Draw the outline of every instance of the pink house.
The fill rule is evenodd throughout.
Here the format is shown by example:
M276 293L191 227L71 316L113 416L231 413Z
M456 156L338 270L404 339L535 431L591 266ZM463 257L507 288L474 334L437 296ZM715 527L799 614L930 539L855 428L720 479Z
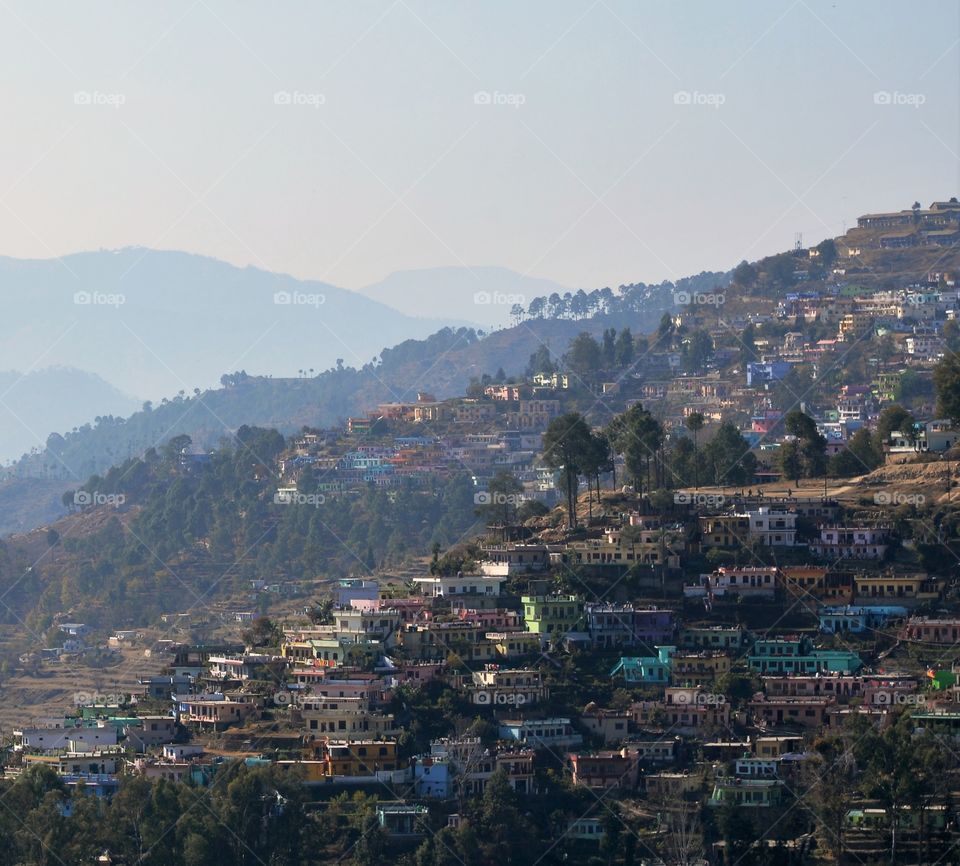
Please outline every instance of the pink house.
M459 609L458 614L460 621L482 625L486 629L504 631L521 630L525 627L522 618L518 612L504 609L489 609L485 610L467 609Z

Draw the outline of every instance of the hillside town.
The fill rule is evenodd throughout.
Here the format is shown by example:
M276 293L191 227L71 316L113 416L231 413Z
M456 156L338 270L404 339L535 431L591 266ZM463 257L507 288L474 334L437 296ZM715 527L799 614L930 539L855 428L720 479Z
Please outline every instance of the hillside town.
M168 608L157 624L77 620L74 610L53 616L49 645L21 654L22 675L35 677L96 658L143 659L135 686L76 691L66 709L23 715L9 737L3 774L12 781L43 767L64 788L113 802L125 779L164 780L209 790L238 767L280 773L316 804L367 796L376 832L389 850L413 852L445 828L460 833L486 798L556 799L552 822L569 856L592 857L615 849L619 823L641 840L640 862L711 862L768 845L800 863L815 849L846 863L880 855L895 843L910 857L944 856L960 839L950 792L932 780L896 801L867 788L844 790L826 836L805 815L840 743L921 735L951 751L960 735L960 605L953 498L960 462L955 422L938 416L938 371L960 341L960 293L952 273L938 271L883 287L867 280L869 250L934 245L958 228L960 208L955 199L923 209L861 216L850 248L829 241L759 268L743 263L716 293L681 296L654 334L633 336L628 328L578 336L561 356L542 345L530 358L525 376L481 375L461 396L438 399L429 392L377 405L336 427L305 429L281 442L273 462L253 461L253 480L268 513L291 518L330 513L376 491L385 503L462 484L477 520L473 533L396 565L311 580L256 573L239 590L199 610ZM193 486L208 482L220 458L179 436L164 447L171 471ZM77 518L136 508L119 486L70 493ZM789 269L795 290L761 290L775 269Z
M769 275L744 263L721 295L683 298L654 334L633 336L627 329L580 334L562 357L536 346L524 376L481 375L461 397L386 401L332 429L306 429L280 442L269 462L253 447L241 471L266 519L308 520L376 494L382 506L462 481L477 522L473 531L453 543L343 577L256 573L235 593L199 610L173 603L155 624L86 622L70 610L51 617L48 645L23 652L18 663L34 677L111 653L143 661L134 687L79 690L58 714L25 712L8 738L3 775L12 783L42 769L64 790L113 801L127 779L181 783L207 791L242 767L287 780L319 811L352 798L369 806L372 832L395 855L421 851L443 832L460 833L496 802L553 803L549 821L566 855L578 861L622 851L624 826L633 838L629 857L646 864L729 862L808 862L814 851L846 864L884 858L894 845L915 863L945 857L960 841L959 815L943 772L960 739L960 607L957 534L958 427L943 409L944 360L960 342L960 295L952 273L930 272L897 286L867 288L852 278L863 250L827 243L787 255L795 291L750 295ZM867 214L857 222L865 249L937 244L959 224L956 199L895 214ZM222 457L179 437L154 458L153 470L186 486L207 484ZM144 506L105 479L70 494L76 520ZM874 763L891 748L916 761L914 786L899 792L850 780L884 770ZM826 779L836 788L829 798L808 796ZM802 290L816 269L821 289ZM856 770L839 758L856 753ZM914 756L917 741L933 750Z
M0 0L4 121L0 238L0 866L960 866L960 7L955 0L649 3L632 0L285 3Z
M612 329L600 341L581 334L561 360L544 345L531 357L525 377L485 374L473 382L466 395L439 400L423 389L412 400L381 403L337 429L304 432L279 468L285 481L331 497L371 484L389 489L410 482L421 484L467 469L481 492L497 471L509 471L522 481L525 496L551 505L557 500L551 474L537 461L544 429L562 413L585 406L602 415L624 411L639 403L659 419L668 440L690 435L689 417L698 416L706 438L721 421L733 420L758 457L754 485L783 479L779 453L790 436L783 423L788 410L798 405L815 420L830 458L842 453L859 429L875 429L883 409L904 405L912 412L910 429L890 431L883 447L893 454L944 453L957 442L949 421L935 418L933 368L960 340L960 289L952 272L930 271L894 286L866 288L869 253L890 248L889 227L900 227L910 246L935 244L941 232L959 232L960 203L954 199L895 214L865 214L845 237L852 245L831 241L785 254L794 288L777 297L749 294L766 276L745 263L734 275L734 286L705 294L678 293L676 313L665 315L657 334L639 337Z
M208 785L232 762L281 767L313 792L363 791L378 796L377 819L386 838L403 847L445 824L456 825L465 799L480 797L496 773L520 796L548 791L562 778L596 797L587 814L569 813L563 834L578 846L599 846L610 826L603 804L608 795L631 802L653 849L685 822L699 822L700 807L785 812L801 795L819 738L858 718L882 731L904 713L915 730L929 731L949 745L960 732L960 687L952 654L960 636L960 615L947 613L954 590L950 581L925 571L897 569L885 556L894 534L880 525L852 519L835 501L797 498L764 504L737 502L731 514L706 514L694 503L672 518L670 546L662 540L664 523L635 513L604 519L588 540L565 543L509 542L485 545L470 571L416 577L403 593L366 578L342 579L314 623L287 626L254 619L245 642L197 646L168 641L150 648L166 660L163 674L144 678L133 694L77 694L75 711L63 717L31 720L16 730L5 773L12 776L38 765L52 769L65 785L110 798L124 774ZM692 551L685 527L693 522L708 550L751 550L751 543L785 555L804 545L821 565L723 565L681 586L666 559L682 560ZM887 814L881 806L850 791L841 830L850 852L883 847ZM933 823L926 839L915 825L901 827L901 846L949 844L955 838L948 804L923 801ZM89 631L79 622L60 626L75 652ZM443 716L428 720L417 711L425 705L443 706Z

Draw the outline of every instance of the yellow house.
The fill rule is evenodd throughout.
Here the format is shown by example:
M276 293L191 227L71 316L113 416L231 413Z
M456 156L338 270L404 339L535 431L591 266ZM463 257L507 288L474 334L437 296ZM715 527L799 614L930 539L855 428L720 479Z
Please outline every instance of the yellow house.
M748 538L750 527L749 516L745 515L724 515L699 517L699 525L701 540L701 547L705 549L716 547L721 547L725 548L742 546Z
M405 762L398 758L396 740L375 740L369 739L352 741L330 740L321 741L313 746L313 754L321 762L325 764L323 775L327 778L342 776L371 776L380 771L390 771L401 769Z
M767 736L757 737L753 745L753 754L760 758L775 758L791 753L802 750L803 736Z
M378 641L362 635L317 637L299 641L290 641L283 644L281 648L282 656L292 661L307 662L318 662L325 666L334 667L340 665L362 665L377 658L383 651L383 645Z
M780 570L780 579L785 590L792 595L801 597L809 595L819 599L823 598L826 585L827 567L803 565L801 566L783 566Z
M492 644L497 656L504 659L513 659L539 653L541 649L541 641L539 635L529 632L517 632L488 632L486 637Z
M846 340L869 330L873 325L875 318L873 314L869 312L865 312L855 311L844 315L840 322L839 332L840 338Z
M672 567L679 567L679 554L683 551L684 545L682 533L673 529L638 529L626 539L620 530L608 530L603 538L572 542L567 547L567 555L571 562L583 565L622 565L631 566L636 564L657 565L663 562Z
M281 647L281 653L282 657L291 661L311 661L315 658L313 642L305 639L300 641L291 641L284 643Z
M303 781L308 783L313 782L321 782L328 781L329 777L326 776L327 762L320 760L277 760L277 766L289 770L296 770L303 773Z
M645 776L645 781L648 798L665 803L671 803L677 806L681 806L685 797L703 790L706 782L702 776L686 773L661 772Z
M458 622L432 622L424 624L408 625L397 633L398 643L404 650L408 658L416 660L446 660L455 655L467 662L481 662L494 661L496 657L494 643L487 638L487 633L482 623Z
M703 685L709 685L729 672L731 668L731 658L724 653L704 651L705 652L684 652L674 653L671 660L671 678L674 684Z
M899 574L887 573L883 574L858 574L854 576L855 596L873 598L887 598L929 600L939 598L942 589L943 581L939 579L932 579L925 573Z
M384 738L399 733L396 727L393 715L368 710L361 699L316 699L301 710L302 728L305 733L316 736L328 735L349 740L357 739Z

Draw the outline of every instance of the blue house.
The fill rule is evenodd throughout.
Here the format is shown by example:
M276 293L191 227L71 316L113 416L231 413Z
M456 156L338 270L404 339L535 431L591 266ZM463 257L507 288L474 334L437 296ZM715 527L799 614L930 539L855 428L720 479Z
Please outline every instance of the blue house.
M749 362L746 366L746 383L748 387L782 381L787 376L792 366L789 362L781 361L772 361L768 362Z
M854 634L885 627L891 620L902 619L907 616L907 609L901 606L842 606L821 608L818 614L821 632L829 634L847 631Z
M414 765L414 783L417 798L431 798L446 799L453 795L452 781L450 766L446 758L434 756L421 756Z
M671 675L672 656L676 649L676 646L656 646L657 656L653 657L621 657L618 663L611 671L610 676L614 677L622 673L625 682L643 684L669 684Z

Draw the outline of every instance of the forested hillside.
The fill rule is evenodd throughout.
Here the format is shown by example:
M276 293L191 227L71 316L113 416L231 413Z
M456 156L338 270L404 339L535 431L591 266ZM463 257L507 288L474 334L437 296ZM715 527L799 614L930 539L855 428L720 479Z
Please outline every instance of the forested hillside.
M216 595L241 592L256 577L278 582L331 578L369 570L412 554L421 555L435 544L445 547L462 540L478 525L469 475L455 476L427 490L406 486L389 493L372 487L359 495L308 505L276 504L275 460L286 444L278 432L245 426L199 471L188 472L179 465L179 451L188 441L180 437L89 480L82 489L108 504L63 519L41 542L49 548L41 554L17 541L0 546L0 589L5 601L0 620L12 623L24 618L35 633L47 628L52 612L73 608L87 620L141 624L152 621L170 605L196 606Z

